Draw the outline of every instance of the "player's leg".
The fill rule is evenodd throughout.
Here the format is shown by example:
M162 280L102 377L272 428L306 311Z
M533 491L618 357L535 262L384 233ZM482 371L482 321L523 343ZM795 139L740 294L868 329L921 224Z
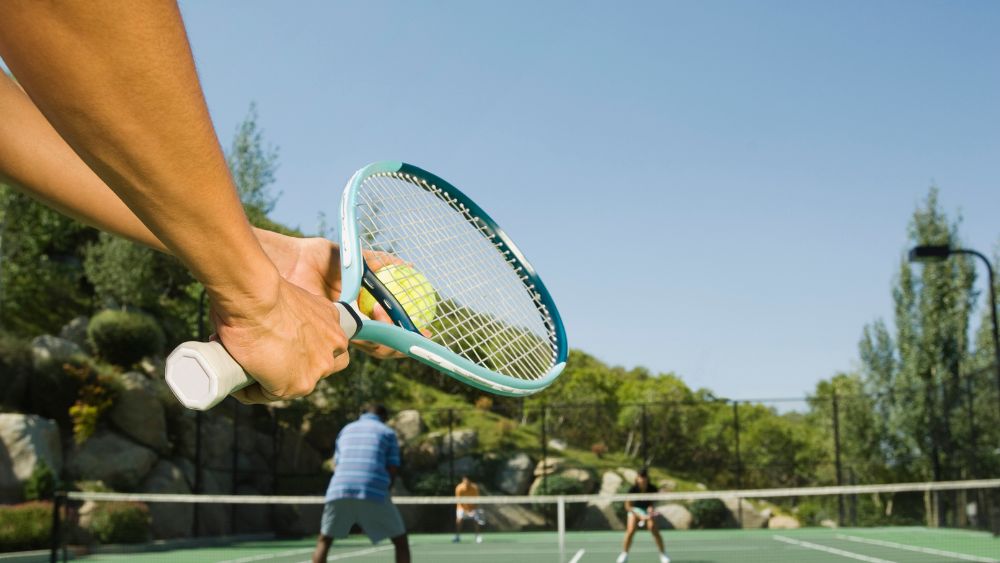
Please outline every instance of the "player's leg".
M623 542L622 552L617 559L615 563L625 563L628 559L628 555L637 526L637 518L634 513L630 512L627 515L627 519L625 536Z
M316 548L312 557L312 563L324 563L327 559L328 553L333 540L332 538L319 533Z
M455 534L452 540L453 543L457 543L460 542L460 537L462 525L464 518L464 512L462 508L456 508Z
M670 559L666 554L664 543L657 524L655 518L650 518L647 523L649 529L660 554L660 559L661 563L670 563Z
M391 538L391 540L395 548L395 563L411 563L411 557L408 542L408 537L405 533L401 535Z
M481 526L484 521L482 516L481 509L477 509L473 511L471 515L473 520L476 542L477 543L482 543Z

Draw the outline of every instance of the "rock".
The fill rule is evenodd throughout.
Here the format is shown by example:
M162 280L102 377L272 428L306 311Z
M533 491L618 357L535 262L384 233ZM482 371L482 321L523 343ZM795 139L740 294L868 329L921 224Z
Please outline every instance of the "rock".
M838 524L834 521L830 519L824 519L820 521L820 526L826 528L834 529L838 528Z
M797 529L801 527L801 525L797 519L791 516L783 515L775 515L768 520L767 527L770 529Z
M739 499L740 504L737 506L737 499L731 498L723 499L724 504L731 514L734 521L744 529L753 529L766 527L770 515L762 513L754 507L751 503L744 499Z
M54 421L36 415L14 414L0 414L0 502L9 503L23 500L23 487L39 463L45 463L57 477L62 470L63 464L62 451L58 426Z
M558 473L559 476L577 481L581 483L583 487L583 494L588 494L592 493L595 487L596 483L594 476L589 470L578 468L567 468Z
M670 479L659 481L658 486L658 490L661 492L674 492L677 488L677 481Z
M625 525L613 503L603 500L588 502L578 526L586 530L595 529L604 530L608 529L615 530L625 530ZM611 471L607 471L602 474L599 495L612 495L618 493L623 481L620 475Z
M232 512L229 505L219 504L199 504L194 508L198 513L198 524L199 534L203 536L217 536L231 533L231 518ZM218 480L215 472L207 470L202 470L203 490L207 493L231 493L232 491L230 483L223 483Z
M656 520L662 529L667 529L686 530L690 529L693 518L689 510L683 505L674 503L670 503L654 507L657 513Z
M420 412L416 410L411 409L401 411L394 416L388 424L394 428L401 442L407 442L419 436L425 429Z
M635 484L638 474L634 469L628 468L620 467L615 470L624 478L624 480L631 485L631 484Z
M271 531L270 520L270 507L266 505L256 504L243 504L235 505L233 512L233 533L238 534L251 534ZM260 491L241 485L237 490L237 494L246 495L260 494Z
M562 440L553 438L549 440L547 444L549 448L558 452L566 451L567 446L566 442Z
M194 505L190 503L148 503L151 517L151 532L154 538L159 539L186 537L190 535L192 530L194 510ZM139 491L147 493L163 493L188 494L192 492L182 469L176 465L164 460L159 460L140 485Z
M167 436L167 425L165 412L159 396L159 391L153 380L138 372L126 372L118 377L122 390L109 414L109 418L119 431L133 440L158 452L165 453L169 451L170 445Z
M60 338L67 340L75 344L82 350L89 350L90 345L87 338L87 328L90 319L85 316L80 316L75 318L61 328L59 335Z
M442 436L442 455L452 455L455 457L460 457L472 454L478 445L478 435L476 431L471 429L457 429L452 431L450 444L447 431Z
M284 429L279 433L278 456L278 473L293 473L306 474L320 472L324 459L324 457L304 439L300 433L290 430Z
M466 456L454 460L453 465L449 468L449 463L446 461L438 465L438 472L445 476L449 475L450 470L454 472L454 477L456 482L460 480L463 475L473 475L478 471L480 463L474 458Z
M35 338L31 341L31 349L33 364L36 370L44 369L53 365L59 365L69 360L74 356L81 355L84 353L80 346L69 340L49 335L43 335Z
M77 445L68 453L67 470L72 478L86 480L100 480L117 490L130 491L135 489L157 461L157 455L154 451L107 430L100 430L81 445Z
M512 457L504 461L497 474L495 486L501 491L506 494L513 495L522 495L526 493L531 484L532 472L532 460L525 452L518 452Z
M535 477L539 477L543 475L550 475L562 469L565 463L564 458L558 457L547 457L544 459L539 461L535 468L533 474Z

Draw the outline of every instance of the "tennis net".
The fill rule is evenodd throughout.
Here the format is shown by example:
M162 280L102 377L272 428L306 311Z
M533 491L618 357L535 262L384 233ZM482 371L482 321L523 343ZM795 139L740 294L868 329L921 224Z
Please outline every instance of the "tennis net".
M966 481L722 491L679 491L642 494L511 496L480 496L476 501L482 523L483 543L475 543L475 521L464 524L460 543L455 544L455 497L395 497L407 526L415 559L474 557L481 563L519 558L519 563L550 561L584 563L588 560L614 560L620 552L630 506L649 505L648 519L635 531L632 552L637 560L656 551L652 530L658 530L673 561L725 562L795 562L860 560L878 563L1000 562L1000 479ZM322 496L195 495L69 492L59 497L53 534L52 558L110 561L126 552L130 561L246 561L308 561L324 504ZM355 558L361 561L392 561L391 545L371 547L361 535L336 542L330 559Z

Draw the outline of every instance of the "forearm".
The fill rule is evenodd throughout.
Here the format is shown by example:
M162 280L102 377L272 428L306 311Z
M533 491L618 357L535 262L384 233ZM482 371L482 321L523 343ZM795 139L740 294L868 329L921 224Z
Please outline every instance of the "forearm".
M278 277L253 235L242 210L209 119L177 8L173 2L127 3L97 0L77 3L5 2L0 23L0 52L43 113L84 162L103 180L162 244L192 269L226 311L237 302L259 298L262 286Z
M79 157L66 143L21 89L8 76L0 75L0 143L0 180L12 184L55 209L84 223L129 239L160 251L167 251L165 246Z

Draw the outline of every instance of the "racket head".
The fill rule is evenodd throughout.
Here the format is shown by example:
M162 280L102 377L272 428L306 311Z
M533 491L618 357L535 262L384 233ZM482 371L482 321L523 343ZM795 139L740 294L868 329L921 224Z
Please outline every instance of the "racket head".
M514 242L484 210L449 182L420 168L396 160L373 163L355 172L344 191L340 207L342 288L341 301L354 303L364 286L387 308L395 324L364 320L355 338L380 342L484 391L509 396L526 396L548 387L564 369L568 351L565 330L553 299L537 273ZM406 303L382 300L387 289L380 284L364 259L363 251L389 254L424 275L437 294L433 322L415 324L406 311Z

